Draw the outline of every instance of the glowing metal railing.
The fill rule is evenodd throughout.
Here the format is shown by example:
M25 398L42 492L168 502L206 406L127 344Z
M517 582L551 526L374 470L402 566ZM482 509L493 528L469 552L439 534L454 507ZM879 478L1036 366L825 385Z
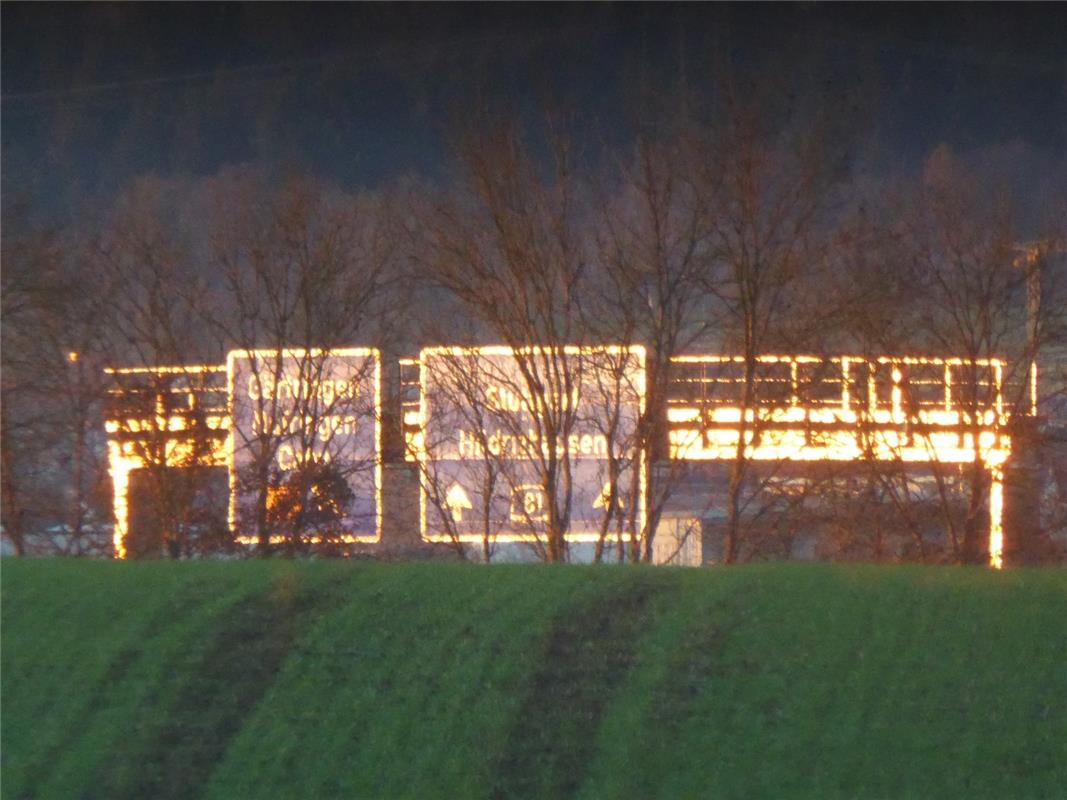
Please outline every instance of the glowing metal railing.
M737 368L745 365L740 357L705 355L673 358L675 368L684 373L673 385L667 408L671 457L686 460L733 460L739 456L756 461L861 461L865 459L911 463L979 463L991 473L989 562L996 567L1002 566L1003 465L1011 453L1001 392L1005 363L995 359L976 360L905 357L860 358L856 357L760 356L755 366L764 373L751 381L748 404L738 400ZM804 397L808 388L800 379L801 369L818 367L819 398ZM771 397L764 390L768 365L778 368L778 375L770 378ZM932 387L936 398L923 397ZM941 373L940 380L930 378L931 373Z
M129 496L130 472L147 467L156 458L159 466L178 466L186 464L192 458L207 466L226 466L229 461L227 438L229 426L228 401L225 365L191 365L138 368L112 368L104 371L114 378L115 384L110 390L105 426L108 437L109 472L113 485L113 511L114 517L113 546L115 558L126 558L129 529ZM204 402L212 397L216 402Z

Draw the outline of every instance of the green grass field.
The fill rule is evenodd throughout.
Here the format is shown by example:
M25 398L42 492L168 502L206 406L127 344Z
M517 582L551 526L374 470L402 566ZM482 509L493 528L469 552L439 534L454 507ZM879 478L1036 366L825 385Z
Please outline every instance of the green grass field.
M4 798L502 798L1067 797L1067 572L782 565L715 569L311 563L127 563L5 560L2 567L2 789Z

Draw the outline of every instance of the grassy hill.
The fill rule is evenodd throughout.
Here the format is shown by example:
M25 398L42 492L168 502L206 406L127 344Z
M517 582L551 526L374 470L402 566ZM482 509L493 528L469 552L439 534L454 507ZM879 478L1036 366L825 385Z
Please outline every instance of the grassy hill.
M5 560L2 569L2 791L4 798L398 798L1063 797L1067 792L1067 572L780 565L698 570L437 564L361 565L338 563L119 563Z

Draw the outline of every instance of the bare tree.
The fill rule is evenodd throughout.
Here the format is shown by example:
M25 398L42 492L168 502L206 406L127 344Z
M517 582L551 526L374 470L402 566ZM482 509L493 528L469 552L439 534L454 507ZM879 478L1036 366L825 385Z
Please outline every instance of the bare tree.
M1010 423L1032 412L1031 368L1038 352L1055 344L1063 329L1062 291L1049 280L1046 292L1037 291L1040 266L1057 242L1053 230L1020 259L1020 205L1003 183L990 179L944 146L931 155L914 181L882 182L879 200L872 199L847 256L851 318L847 326L862 353L909 355L916 363L883 364L871 380L877 394L871 402L888 405L891 390L899 392L900 413L906 418L906 437L894 446L925 442L929 453L927 488L916 491L915 472L899 459L871 460L867 467L914 538L916 558L983 564L988 558L988 512L991 465L980 441L992 429L997 437L1009 436ZM930 430L924 421L932 409L943 407L948 396L958 417L958 440L973 442L973 457L968 464L945 463L930 443ZM936 507L945 545L929 541L928 507ZM892 438L868 431L872 446L893 450Z
M704 278L706 289L716 298L717 322L724 333L722 345L738 356L735 364L723 363L736 382L739 432L727 490L723 561L730 563L740 557L745 509L759 496L759 485L746 496L746 483L751 473L749 449L767 422L766 410L789 400L780 393L792 390L774 362L762 357L780 350L819 349L827 337L818 327L826 322L827 307L804 308L831 247L836 197L846 157L831 134L838 121L831 115L802 115L789 102L783 87L770 82L743 86L728 77L721 82L721 118L708 126L692 152L689 173L706 218L708 250L713 256Z
M315 490L324 491L325 483L303 477L282 488L290 471L320 474L335 442L368 425L381 425L369 394L381 365L377 356L364 352L354 374L354 361L340 361L346 347L359 337L374 339L387 334L396 239L380 196L352 197L305 179L293 178L278 186L262 178L238 180L218 197L221 223L214 232L214 250L220 273L219 303L211 317L224 339L238 348L230 356L245 366L251 427L234 423L235 453L244 466L237 470L237 488L249 507L239 509L242 520L251 520L251 533L261 554L272 552L272 534L283 538L290 553L311 543L306 526L317 518L333 529L336 515L324 508L313 514L282 514L274 508L313 509ZM349 453L345 465L332 461L343 477L368 475L381 467L374 459ZM314 539L326 535L317 524Z
M94 551L105 543L100 535L108 517L100 451L100 413L105 386L102 374L102 295L76 282L78 242L75 237L33 226L15 207L5 219L2 288L3 361L2 402L0 409L0 449L3 455L2 504L4 531L18 554L32 549L77 554Z
M1005 418L1030 412L1028 375L1036 354L1057 327L1064 310L1052 301L1053 294L1027 298L1032 276L1018 258L1019 220L1010 193L989 188L946 148L939 148L926 162L922 184L905 228L909 259L906 279L918 289L919 333L928 347L964 360L954 396L962 414L963 430L977 442L986 414L992 409ZM979 446L974 448L974 458L967 470L966 509L957 536L951 515L946 515L954 540L960 543L955 558L966 563L983 563L988 557L985 508L988 503L988 465ZM1002 374L989 364L994 358L1003 360Z
M571 458L557 444L568 440L577 422L577 409L559 399L573 396L576 374L570 357L560 348L580 342L579 293L587 262L586 246L576 228L578 193L574 154L564 136L549 135L549 156L544 164L534 157L516 121L492 119L467 127L457 141L455 189L443 194L423 222L429 241L423 266L434 282L454 295L496 337L513 350L526 395L534 403L533 416L539 438L547 447L538 458L541 469L540 480L547 501L546 560L567 560L572 488Z
M226 412L223 404L208 407L208 401L223 399L204 364L221 361L219 344L206 331L199 314L210 296L195 232L182 218L184 208L192 203L188 184L148 178L134 182L120 197L92 244L88 262L106 292L106 339L112 386L108 412L112 438L138 466L129 476L139 479L126 487L144 486L148 492L138 492L138 517L151 520L150 527L157 529L164 551L174 557L222 549L226 542L224 520L211 517L210 471L219 468L218 454L223 435L218 419ZM146 542L137 543L130 552L136 556L154 553L155 531Z
M621 173L621 182L605 181L597 237L596 291L589 291L584 309L588 327L595 337L622 345L642 344L646 351L645 407L638 430L637 448L651 467L647 474L647 514L644 529L635 532L624 555L635 560L650 561L656 529L670 497L680 465L670 459L667 399L674 374L672 359L701 339L710 326L709 296L703 279L713 258L710 247L707 211L689 179L687 158L693 132L682 123L676 129L640 130L631 155L611 164L612 172Z
M462 127L456 141L453 183L420 211L425 239L419 248L418 265L436 286L449 293L479 325L481 339L504 347L480 364L481 393L503 390L515 402L495 405L486 396L478 405L489 410L487 421L510 444L510 457L523 463L517 476L511 466L501 471L515 497L526 497L508 515L525 530L537 556L547 561L567 561L578 517L585 526L591 513L607 518L623 512L639 524L638 492L621 489L618 480L630 459L639 473L632 442L611 454L587 452L593 441L620 447L622 438L594 428L611 417L611 405L624 416L639 405L630 390L612 394L611 387L633 380L634 362L627 347L618 352L627 356L613 359L588 328L582 305L587 291L593 249L589 223L588 184L558 115L546 113L541 137L524 128L517 118L484 116ZM589 476L593 461L618 474ZM598 482L592 497L587 497L590 481ZM597 417L593 406L609 413ZM625 496L634 499L624 511ZM574 507L578 501L596 508ZM605 483L607 499L600 499Z

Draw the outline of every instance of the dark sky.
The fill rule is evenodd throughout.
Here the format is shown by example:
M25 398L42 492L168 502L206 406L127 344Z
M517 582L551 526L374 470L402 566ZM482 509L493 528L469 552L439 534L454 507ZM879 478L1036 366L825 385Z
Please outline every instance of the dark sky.
M698 80L714 57L727 57L741 69L801 71L816 63L829 103L847 86L868 98L869 135L892 161L915 162L941 142L966 150L1014 144L1034 163L1063 160L1067 142L1067 4L893 5L802 4L710 5L194 4L2 4L2 116L4 200L26 195L54 211L69 212L88 202L107 198L132 177L143 173L207 175L233 163L298 164L349 186L372 185L399 172L433 173L442 160L441 128L479 97L532 107L545 94L563 98L601 138L621 129L629 94L639 75L665 82L684 71Z

